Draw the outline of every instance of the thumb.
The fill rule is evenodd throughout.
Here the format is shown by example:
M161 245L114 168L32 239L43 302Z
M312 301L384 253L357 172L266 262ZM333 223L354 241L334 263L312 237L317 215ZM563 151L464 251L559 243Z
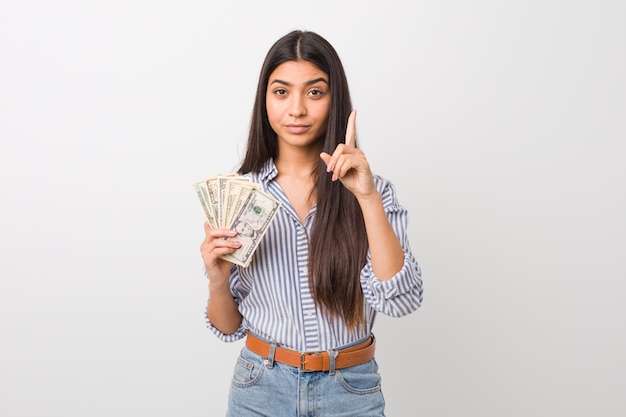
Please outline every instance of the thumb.
M320 155L320 157L327 166L328 166L329 163L331 158L331 155L325 152L322 152Z

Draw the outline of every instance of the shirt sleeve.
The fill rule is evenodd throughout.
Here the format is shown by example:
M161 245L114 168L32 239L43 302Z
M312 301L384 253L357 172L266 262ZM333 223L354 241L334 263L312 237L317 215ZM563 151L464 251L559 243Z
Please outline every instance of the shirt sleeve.
M225 334L212 325L209 318L205 306L204 311L204 316L206 327L210 330L221 340L225 342L234 342L243 338L247 334L243 321L239 328L233 334ZM238 284L240 278L237 266L233 265L229 282L231 292L237 304L240 304L241 297L237 290Z
M401 317L411 313L421 306L423 299L421 269L411 250L407 233L408 213L406 209L399 204L393 184L376 176L378 188L383 200L383 205L389 221L399 240L404 252L404 263L402 269L388 281L382 281L373 273L370 254L368 252L367 262L361 273L361 284L366 302L370 304L372 308L384 314L394 317Z

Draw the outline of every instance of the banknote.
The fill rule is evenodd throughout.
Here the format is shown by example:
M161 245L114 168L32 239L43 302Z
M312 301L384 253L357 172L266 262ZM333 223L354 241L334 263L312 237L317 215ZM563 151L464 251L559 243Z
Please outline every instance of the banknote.
M258 184L253 183L248 180L231 179L226 183L225 198L225 206L224 227L230 227L234 217L245 201L250 191L258 188Z
M225 200L224 191L219 188L223 183L222 178L228 178L237 179L237 181L250 181L246 178L241 176L235 177L235 174L220 174L215 176L209 177L201 181L194 183L194 187L206 216L207 220L212 228L219 228L228 227L228 225L223 217L225 210L222 206L223 200Z
M281 203L268 194L260 190L258 184L251 182L249 178L235 173L215 175L193 184L207 221L212 228L226 228L237 230L238 234L234 239L242 243L241 247L232 254L223 256L226 260L245 267L249 265L253 254L264 236Z
M209 203L210 208L211 206L212 213L215 220L216 228L221 227L221 214L219 198L218 179L217 177L210 177L205 180L208 193Z
M257 189L252 189L248 194L246 199L242 206L233 219L230 229L236 230L239 234L231 239L241 242L241 247L231 254L223 255L222 258L244 267L247 267L252 259L252 256L265 234L271 222L277 213L281 203L268 194L264 193Z
M212 228L217 228L217 221L215 218L213 208L210 201L209 196L209 192L205 180L198 182L194 183L194 189L195 189L203 209L207 220L209 224Z

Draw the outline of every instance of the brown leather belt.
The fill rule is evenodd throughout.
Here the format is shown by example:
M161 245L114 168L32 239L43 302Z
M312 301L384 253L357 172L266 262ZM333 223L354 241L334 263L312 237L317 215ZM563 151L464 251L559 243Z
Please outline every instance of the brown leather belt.
M275 348L274 361L296 367L303 371L330 371L330 360L328 351L316 352L300 352L276 346ZM357 345L342 349L337 351L337 356L335 359L335 369L346 368L364 363L374 358L375 348L375 339L373 335L365 341ZM246 341L246 346L253 352L264 357L269 357L270 349L270 344L257 338L253 334L248 333Z

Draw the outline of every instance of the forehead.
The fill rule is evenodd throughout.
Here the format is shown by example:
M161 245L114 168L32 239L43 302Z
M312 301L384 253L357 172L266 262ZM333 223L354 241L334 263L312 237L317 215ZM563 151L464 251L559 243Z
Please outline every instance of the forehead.
M279 65L269 76L269 84L276 80L285 81L295 85L302 84L315 79L322 78L328 81L328 74L327 74L314 64L308 61L288 61Z

